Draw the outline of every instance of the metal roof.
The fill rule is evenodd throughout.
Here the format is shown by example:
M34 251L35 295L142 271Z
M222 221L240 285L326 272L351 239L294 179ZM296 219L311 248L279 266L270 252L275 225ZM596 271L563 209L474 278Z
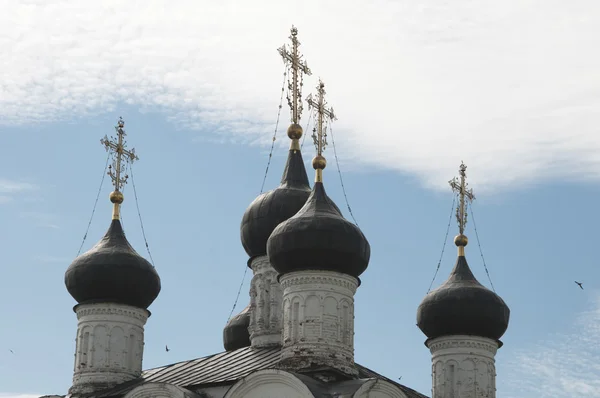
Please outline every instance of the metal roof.
M144 371L141 378L125 383L99 394L90 394L97 398L121 397L139 385L147 382L166 383L190 389L197 387L210 385L232 383L258 370L275 368L280 358L280 348L276 347L270 348L258 348L246 347L234 351L224 352L201 358L176 363ZM376 378L383 379L397 386L410 398L427 398L427 397L407 387L393 381L367 368L357 364L360 379Z

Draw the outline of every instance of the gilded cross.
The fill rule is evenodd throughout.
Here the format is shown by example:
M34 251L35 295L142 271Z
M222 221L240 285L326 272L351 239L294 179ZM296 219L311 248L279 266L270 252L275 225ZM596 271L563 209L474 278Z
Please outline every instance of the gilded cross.
M312 73L308 67L306 61L302 61L302 57L298 50L300 43L297 37L298 30L292 25L290 38L292 42L291 48L287 49L285 45L279 48L278 51L286 64L290 67L292 75L292 81L288 83L288 87L292 94L292 98L290 98L288 93L288 103L292 112L292 123L298 124L301 116L302 110L301 92L303 83L302 82L302 75L305 74L310 76Z
M121 188L127 181L128 175L121 176L124 170L124 163L126 162L133 163L134 161L139 159L135 153L135 149L127 150L124 138L126 134L124 130L124 121L120 116L118 123L118 125L114 127L117 133L117 138L110 141L106 135L101 141L108 152L112 153L113 159L113 163L109 167L108 175L111 177L116 192L120 192Z
M320 79L317 88L317 98L313 99L312 94L306 99L309 105L309 109L315 109L317 120L317 125L313 134L313 138L317 152L317 156L322 156L322 153L327 144L327 134L326 119L333 121L337 119L332 108L326 109L327 104L324 98L325 93L324 84Z
M459 170L459 178L453 178L449 183L453 191L458 193L459 197L459 205L457 208L456 215L459 226L460 234L463 235L467 220L466 204L465 200L471 201L475 199L472 189L467 189L468 185L466 182L466 171L467 167L462 161Z

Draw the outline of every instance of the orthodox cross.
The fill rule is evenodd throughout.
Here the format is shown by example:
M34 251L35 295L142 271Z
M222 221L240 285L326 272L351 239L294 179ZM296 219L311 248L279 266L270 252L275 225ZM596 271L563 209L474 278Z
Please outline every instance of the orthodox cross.
M462 161L459 170L460 179L455 178L448 182L454 192L458 193L459 197L459 205L457 208L456 215L459 226L460 234L463 235L464 231L467 221L467 216L465 199L471 201L475 199L472 189L467 189L468 185L466 182L466 171L467 167Z
M298 50L300 43L297 38L298 30L292 25L290 38L292 42L292 47L288 50L285 45L279 48L278 51L286 64L290 67L292 74L292 81L288 83L288 87L292 94L292 98L290 98L288 93L288 104L292 112L292 123L298 124L302 111L301 92L303 83L302 82L302 75L305 74L310 76L312 73L308 67L306 61L301 60L302 56Z
M313 131L313 138L317 152L317 156L322 156L322 153L327 144L327 134L325 122L327 118L331 121L338 120L334 113L333 108L326 109L327 104L324 98L325 93L324 84L320 79L317 88L317 98L313 100L312 94L306 99L309 105L309 109L315 109L318 118L317 121L317 125Z
M135 153L135 149L127 150L124 138L126 134L124 130L124 122L121 116L115 129L117 133L117 138L110 141L106 135L101 141L108 152L112 153L113 159L113 164L109 166L108 174L111 178L116 192L120 192L121 188L127 182L128 174L121 177L124 167L124 162L134 163L133 162L139 159Z

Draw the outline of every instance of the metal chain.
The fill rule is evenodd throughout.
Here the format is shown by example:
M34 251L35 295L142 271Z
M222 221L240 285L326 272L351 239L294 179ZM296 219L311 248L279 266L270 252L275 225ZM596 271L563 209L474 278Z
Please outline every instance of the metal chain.
M305 140L312 117L312 112L309 112L309 116L307 122L306 128L304 131L300 148L301 151L302 149L304 144L304 140Z
M285 90L285 85L286 77L288 73L288 68L287 63L284 68L283 81L281 91L280 103L278 108L278 112L273 136L268 161L262 183L260 193L262 195L264 188L270 165L271 162L278 129L278 125L280 120L281 111L282 107L283 97Z
M261 194L263 193L266 180L271 162L279 124L282 107L283 99L285 91L286 76L288 75L288 67L287 63L284 67L283 79L280 98L280 103L278 107L278 112L271 146L268 161L262 183L260 193ZM241 290L244 284L248 269L246 266L233 306L228 317L228 323L237 306L241 292Z
M490 276L484 257L480 243L480 242L477 229L476 224L474 217L471 203L468 203L467 205L470 211L476 237L480 253L484 267L486 273L491 286L493 291L495 292L495 289Z
M329 135L331 136L332 144L334 152L334 156L336 161L337 169L339 176L343 193L348 210L356 226L359 227L359 225L356 220L350 207L345 188L339 164L334 138L333 136L331 124L329 126Z
M246 266L245 269L244 274L237 293L235 302L234 303L229 315L226 323L228 323L230 320L234 312L238 302L241 292L242 288L244 284L245 280L248 270L249 266Z
M441 264L445 250L445 248L447 241L450 227L452 220L452 218L456 201L457 195L453 195L452 207L451 208L449 219L442 249L440 257L437 265L435 273L429 287L427 291L427 295L430 292L441 265Z
M148 254L151 262L154 267L154 263L149 247L146 237L142 219L139 207L138 199L136 189L136 185L135 185L133 172L131 163L130 165L129 163L129 167L131 178L135 201L142 232L143 237Z
M107 156L105 167L103 171L101 182L99 187L93 208L92 213L90 218L83 238L79 249L77 253L77 258L80 254L87 237L95 212L99 198L103 185L104 180L106 175L107 175L106 171L110 160L110 153L108 153Z

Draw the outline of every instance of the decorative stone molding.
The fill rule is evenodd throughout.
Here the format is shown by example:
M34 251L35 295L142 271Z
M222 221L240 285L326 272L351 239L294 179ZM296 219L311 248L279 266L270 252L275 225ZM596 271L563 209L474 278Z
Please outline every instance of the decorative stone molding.
M408 398L406 394L397 386L391 383L381 379L371 379L363 384L358 390L354 393L353 398Z
M451 398L455 397L466 398L496 398L496 380L495 357L498 347L498 343L490 339L474 336L467 336L459 335L455 336L440 337L427 342L432 354L432 398Z
M229 389L223 398L281 398L283 397L314 398L313 394L302 381L292 374L281 370L268 369L255 372L240 380Z
M354 295L357 289L358 285L356 278L340 273L325 271L313 271L309 274L305 271L300 271L287 274L280 279L281 286L284 290L288 287L296 286L300 286L306 290L317 288L325 284L336 286L348 289L350 292L349 294ZM314 272L322 272L322 274L317 274Z
M432 354L442 350L470 349L474 349L486 351L493 355L495 355L499 347L496 341L475 336L453 336L450 338L441 337L428 342L428 347Z
M200 395L181 387L165 383L145 383L135 388L125 395L124 398L200 398Z
M329 366L349 375L358 375L354 363L354 294L358 285L358 280L344 274L326 271L303 271L283 275L280 280L283 288L283 345L280 364L282 369L299 370L317 366Z
M251 344L254 347L264 347L281 345L282 320L282 300L283 292L281 286L277 280L277 273L273 268L270 263L267 256L259 256L252 260L251 265L254 275L251 282L250 293L250 323L249 328Z
M75 309L78 319L73 384L68 393L75 395L90 393L125 382L140 376L142 371L143 348L144 342L144 325L150 313L146 310L126 305L111 303L79 304Z
M145 324L145 323L149 317L149 311L139 308L119 305L117 304L107 306L107 304L87 304L82 305L77 305L74 309L79 320L82 317L103 317L107 315L114 316L120 316L128 318L134 318Z

